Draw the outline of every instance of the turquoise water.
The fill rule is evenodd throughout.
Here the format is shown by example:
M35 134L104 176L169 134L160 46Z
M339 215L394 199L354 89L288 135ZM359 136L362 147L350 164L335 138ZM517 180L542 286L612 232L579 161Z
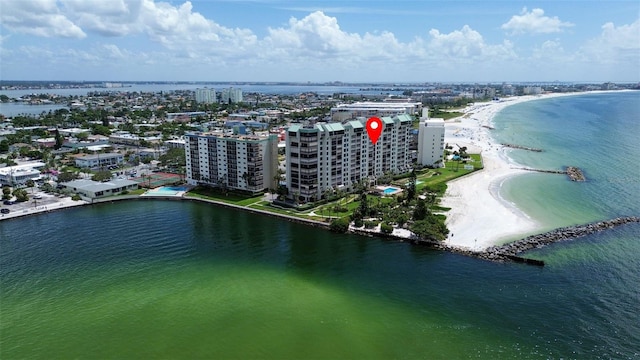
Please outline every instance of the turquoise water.
M640 141L640 92L627 92L584 95L540 100L507 107L495 117L495 135L497 142L518 144L543 149L542 153L511 149L509 156L519 164L539 169L561 169L566 166L579 166L587 178L587 183L570 182L565 176L534 173L513 178L504 185L504 195L532 217L548 228L579 224L621 216L640 215Z
M96 358L335 359L457 359L640 358L640 257L640 224L632 224L531 252L527 255L546 260L545 268L513 264L496 264L406 244L352 235L339 235L294 223L202 203L152 200L102 204L0 222L0 355L1 359L41 358L45 359ZM532 174L508 182L515 201L534 199L562 219L538 211L537 204L523 206L550 226L638 212L636 173L612 155L601 169L580 161L579 150L586 153L588 145L572 145L571 164L585 168L589 182L581 184L572 183L560 176ZM522 139L508 133L522 116L538 122L546 108L542 100L524 112L519 104L505 110L496 121L497 131L524 145L540 137L522 133ZM607 148L636 155L635 116L611 136L619 142ZM574 97L548 104L562 108L564 125L580 126L581 118L568 117ZM512 156L529 156L543 166L564 165L566 158L541 160L530 154L513 151ZM604 186L600 177L621 179L622 185ZM613 97L591 99L608 104L626 105ZM541 141L545 157L555 147ZM507 110L516 111L518 116L509 121ZM542 139L553 139L553 134L542 133ZM575 199L563 193L573 188ZM633 107L637 97L626 103Z
M188 190L186 187L165 186L164 186L163 187L159 187L152 190L150 192L154 194L161 195L176 195L180 192L184 192Z
M396 192L400 190L399 188L391 187L387 187L383 189L384 194L391 194Z

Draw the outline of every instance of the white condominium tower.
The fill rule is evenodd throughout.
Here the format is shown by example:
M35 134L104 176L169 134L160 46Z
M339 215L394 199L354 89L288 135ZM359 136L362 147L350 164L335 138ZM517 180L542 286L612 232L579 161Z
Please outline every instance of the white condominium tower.
M423 114L420 120L418 138L418 164L431 167L443 167L444 145L445 129L444 120L440 118L436 118L430 119L428 116L428 109L423 109Z
M342 123L321 123L303 126L295 124L288 128L286 139L287 183L289 195L303 201L316 201L323 197L325 191L333 189L351 189L362 180L369 182L381 176L386 172L403 173L411 170L411 156L409 148L411 138L412 116L404 114L391 117L381 117L385 129L375 145L370 141L365 127L367 119L362 118Z
M243 94L241 89L230 87L232 88L226 88L221 91L221 97L220 101L225 104L232 103L238 103L243 101Z
M211 133L194 133L185 135L185 143L187 182L192 185L204 184L238 190L248 191L254 193L275 187L278 163L277 154L278 135L232 135L213 132Z
M208 104L217 102L216 101L216 94L215 89L203 88L199 88L195 90L195 99L197 103L204 103Z

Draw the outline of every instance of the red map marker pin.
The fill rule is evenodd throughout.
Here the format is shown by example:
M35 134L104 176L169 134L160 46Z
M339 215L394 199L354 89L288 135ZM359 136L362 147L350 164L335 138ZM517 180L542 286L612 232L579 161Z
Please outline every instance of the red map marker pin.
M366 124L366 128L368 133L368 135L372 143L375 145L380 136L383 129L383 125L381 120L377 117L372 117L370 118L369 118Z

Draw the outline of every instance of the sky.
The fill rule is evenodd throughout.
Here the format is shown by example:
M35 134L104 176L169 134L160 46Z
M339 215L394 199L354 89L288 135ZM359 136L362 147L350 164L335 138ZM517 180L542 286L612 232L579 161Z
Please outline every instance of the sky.
M164 0L0 0L0 80L135 81L216 81L365 82L414 83L437 82L640 82L640 1L564 0L531 1L505 0L500 1L362 0Z

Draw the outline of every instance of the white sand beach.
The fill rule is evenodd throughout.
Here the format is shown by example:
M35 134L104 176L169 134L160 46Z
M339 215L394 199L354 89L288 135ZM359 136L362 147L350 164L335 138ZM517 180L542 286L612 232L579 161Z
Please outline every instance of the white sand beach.
M574 94L553 94L534 96L524 96L505 99L498 102L473 104L464 110L465 115L445 122L445 143L455 146L468 146L468 153L481 153L484 161L484 169L468 176L451 181L441 204L452 209L447 213L446 223L451 233L445 243L451 246L480 251L490 246L521 238L536 232L541 227L512 204L499 197L499 190L503 182L514 175L522 174L526 170L518 170L509 160L506 154L507 149L502 145L494 143L490 134L493 117L501 110L510 105L540 99Z

